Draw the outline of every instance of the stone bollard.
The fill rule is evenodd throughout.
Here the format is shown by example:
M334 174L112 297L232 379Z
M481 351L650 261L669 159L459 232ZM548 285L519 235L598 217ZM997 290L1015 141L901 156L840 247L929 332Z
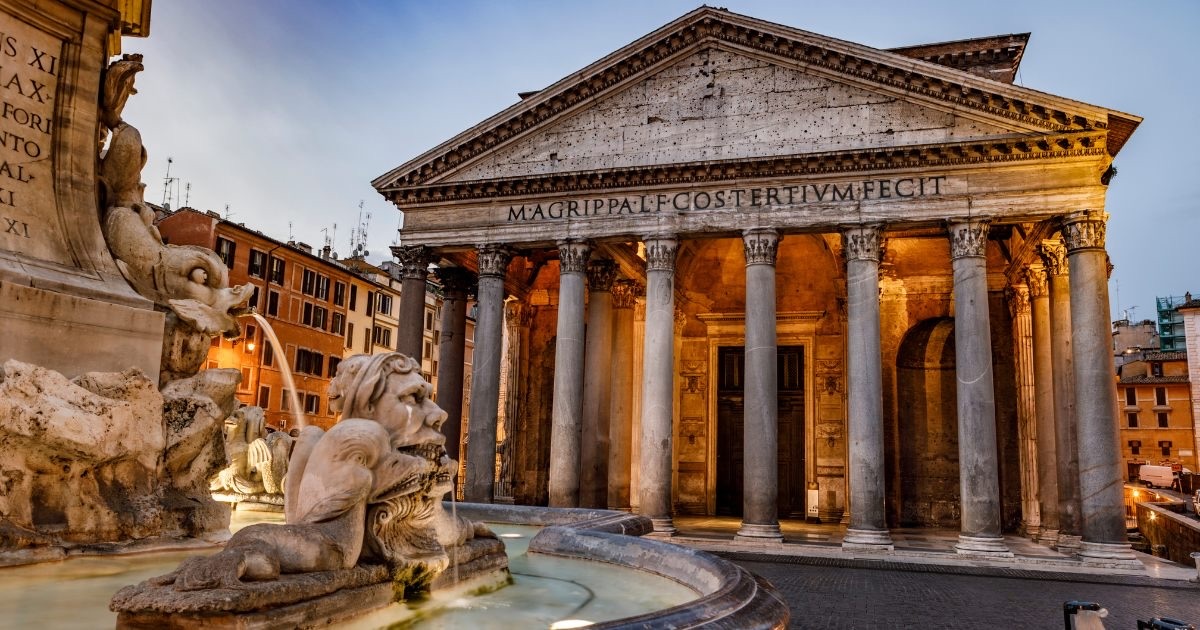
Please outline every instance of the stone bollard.
M1190 555L1193 561L1195 567L1197 571L1197 575L1192 581L1200 583L1200 551L1195 552L1191 552Z

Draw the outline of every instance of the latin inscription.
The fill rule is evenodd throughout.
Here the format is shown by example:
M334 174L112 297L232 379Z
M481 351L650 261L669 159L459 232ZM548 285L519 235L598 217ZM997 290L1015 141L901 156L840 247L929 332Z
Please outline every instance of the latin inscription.
M0 248L68 265L71 260L59 223L52 168L54 148L54 116L61 65L62 41L14 17L5 15L0 24Z
M859 181L772 187L738 188L658 194L559 200L508 206L507 222L517 222L605 216L621 216L672 212L700 212L714 210L736 210L753 211L759 209L836 202L896 200L942 195L946 176L866 179Z

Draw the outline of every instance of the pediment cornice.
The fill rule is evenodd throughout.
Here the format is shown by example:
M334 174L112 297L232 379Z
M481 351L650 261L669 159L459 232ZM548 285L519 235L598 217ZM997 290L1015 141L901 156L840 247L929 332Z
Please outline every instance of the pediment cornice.
M408 206L469 200L675 185L720 183L748 179L796 177L917 168L929 169L1031 160L1069 158L1106 155L1106 134L1102 129L1031 137L1019 136L996 140L846 151L732 160L702 161L652 166L609 169L412 186L385 192L385 196L394 203Z
M1017 132L1040 135L1109 130L1110 119L1116 116L1114 137L1107 143L1109 154L1114 155L1141 118L1004 83L895 53L838 40L705 6L686 15L518 103L371 182L374 187L390 199L399 191L434 183L488 153L589 104L601 96L613 93L621 86L704 46L733 48L833 78L875 88L993 120Z

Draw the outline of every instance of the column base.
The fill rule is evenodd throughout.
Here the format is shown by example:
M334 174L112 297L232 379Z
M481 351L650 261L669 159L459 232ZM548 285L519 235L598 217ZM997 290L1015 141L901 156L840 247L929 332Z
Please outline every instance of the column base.
M874 530L848 528L843 538L842 545L842 550L867 551L894 551L894 545L890 537L890 533L886 529Z
M1039 534L1035 542L1046 546L1053 547L1057 544L1059 536L1059 531L1056 529L1042 529Z
M1040 534L1041 528L1040 524L1021 523L1021 531L1023 536L1033 541L1037 540Z
M961 555L971 555L993 557L1014 557L1013 553L1009 550L1002 537L985 537L971 536L960 534L959 541L955 546L956 552Z
M734 542L759 544L768 543L783 543L783 536L779 524L754 524L743 522L740 527L734 538Z
M1080 550L1078 554L1081 561L1089 566L1099 566L1115 568L1143 568L1143 564L1138 560L1129 543L1101 543L1082 541Z
M1081 536L1065 534L1060 532L1054 548L1061 553L1072 555L1078 554L1081 550L1082 537Z
M653 530L644 536L657 537L673 537L679 532L674 525L673 520L669 515L665 517L650 517L652 522Z

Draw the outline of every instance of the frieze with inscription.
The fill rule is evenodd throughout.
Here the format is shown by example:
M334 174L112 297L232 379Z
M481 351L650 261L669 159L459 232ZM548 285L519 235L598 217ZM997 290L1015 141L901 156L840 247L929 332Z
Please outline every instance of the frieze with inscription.
M669 212L700 212L712 210L755 210L776 207L841 202L900 200L942 195L947 176L927 176L779 186L737 188L575 199L564 199L507 206L508 223L606 216L628 216Z

